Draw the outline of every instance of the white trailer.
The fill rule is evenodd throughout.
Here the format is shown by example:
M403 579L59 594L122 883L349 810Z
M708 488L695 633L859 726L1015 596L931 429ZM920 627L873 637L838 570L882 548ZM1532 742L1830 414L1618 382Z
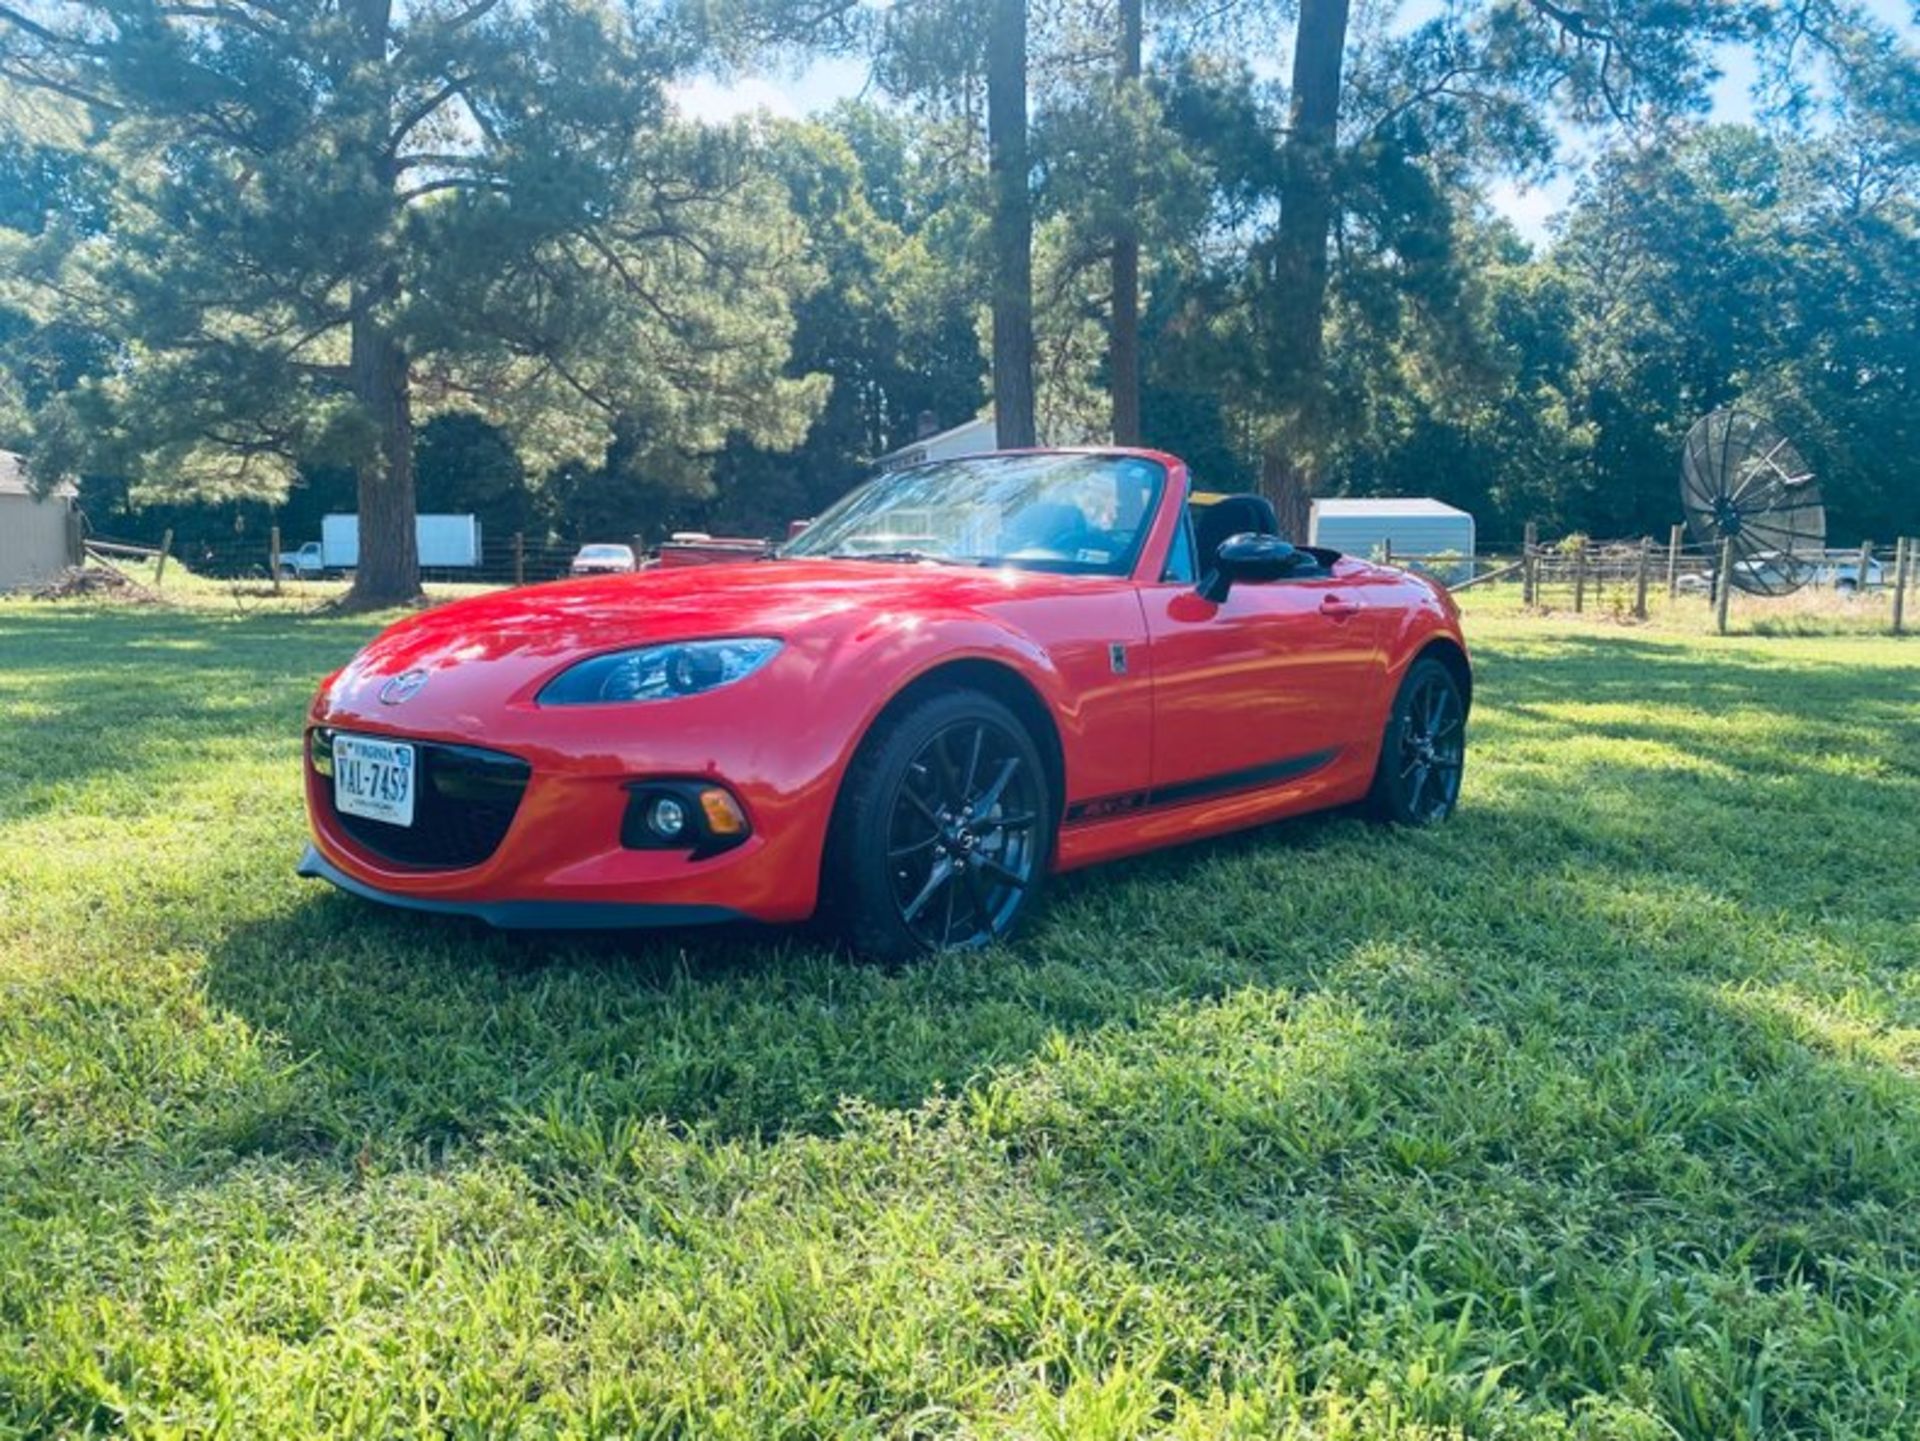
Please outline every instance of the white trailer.
M481 525L476 515L424 514L416 516L417 559L422 568L474 568L482 563ZM323 517L321 541L306 543L297 550L281 552L280 561L283 571L309 577L327 573L354 570L358 560L358 516L350 514L331 514Z
M1314 499L1310 508L1309 543L1365 558L1390 549L1395 558L1447 556L1460 556L1463 563L1458 567L1437 566L1436 571L1457 570L1469 576L1476 543L1475 521L1470 514L1432 498L1336 498Z

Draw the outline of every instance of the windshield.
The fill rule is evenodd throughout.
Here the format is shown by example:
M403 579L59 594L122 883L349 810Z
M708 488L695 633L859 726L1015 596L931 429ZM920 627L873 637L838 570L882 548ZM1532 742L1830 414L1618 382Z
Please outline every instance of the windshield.
M878 477L847 495L780 551L781 556L927 561L1120 576L1128 574L1143 543L1165 480L1161 465L1130 456L1044 453L975 457L933 462Z
M627 559L631 554L629 548L623 545L601 544L583 546L579 553L579 559Z

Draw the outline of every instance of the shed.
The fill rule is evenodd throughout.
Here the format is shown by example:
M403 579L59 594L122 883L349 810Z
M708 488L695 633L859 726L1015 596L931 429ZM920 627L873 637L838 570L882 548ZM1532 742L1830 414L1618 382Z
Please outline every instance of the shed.
M1474 556L1476 541L1474 518L1468 513L1432 498L1316 498L1310 506L1309 543L1365 558L1388 547L1398 557L1424 557L1442 555Z
M43 497L34 493L21 455L0 450L0 592L43 584L79 560L79 527L75 505L77 490L65 482Z

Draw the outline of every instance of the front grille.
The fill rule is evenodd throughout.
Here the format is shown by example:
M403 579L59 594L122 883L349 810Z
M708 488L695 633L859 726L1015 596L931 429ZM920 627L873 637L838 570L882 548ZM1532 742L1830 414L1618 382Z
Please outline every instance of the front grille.
M332 783L324 769L319 777L326 805L339 829L369 851L392 862L421 868L456 869L480 865L494 853L509 829L531 772L528 764L516 757L478 748L414 741L420 772L412 826L400 826L341 813L333 808ZM312 741L317 760L330 749L331 735L317 730Z

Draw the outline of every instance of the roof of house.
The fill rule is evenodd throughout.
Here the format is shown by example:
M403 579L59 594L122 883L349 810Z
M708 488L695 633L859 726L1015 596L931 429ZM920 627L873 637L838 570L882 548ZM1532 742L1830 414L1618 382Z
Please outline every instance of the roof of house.
M942 443L968 436L973 432L984 429L990 436L995 422L992 409L989 407L979 415L958 425L922 436L875 459L873 465L885 469L888 464ZM990 440L988 449L993 448Z
M32 496L36 494L29 478L24 457L15 452L0 450L0 496L15 495ZM57 498L70 499L77 497L77 488L70 482L62 482L53 488L51 494Z
M1430 497L1401 497L1367 498L1334 497L1312 500L1312 508L1315 513L1325 516L1419 516L1471 518L1469 513Z

